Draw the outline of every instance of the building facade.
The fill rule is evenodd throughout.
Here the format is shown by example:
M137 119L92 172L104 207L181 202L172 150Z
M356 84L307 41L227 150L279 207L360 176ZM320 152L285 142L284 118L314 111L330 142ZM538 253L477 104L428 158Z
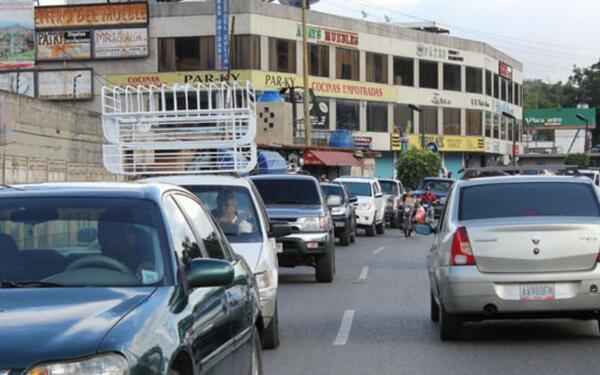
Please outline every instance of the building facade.
M373 167L366 173L382 177L392 177L394 160L403 148L397 139L402 135L409 146L421 147L421 129L427 144L434 144L442 155L445 168L454 174L462 167L507 163L521 142L523 66L519 61L484 43L401 27L364 21L311 11L308 18L309 64L309 86L325 105L326 118L314 125L316 138L339 129L350 130L367 157L374 157L364 163ZM102 85L143 85L169 83L192 83L225 80L228 72L217 70L217 56L222 54L216 35L215 2L157 3L149 4L148 47L146 55L133 59L38 62L39 69L91 68L94 76L92 99L79 104L91 110L100 110ZM300 9L254 0L230 0L229 11L235 18L235 34L231 41L231 80L250 80L258 91L304 86L302 75L302 34ZM418 106L420 112L411 109L410 105Z

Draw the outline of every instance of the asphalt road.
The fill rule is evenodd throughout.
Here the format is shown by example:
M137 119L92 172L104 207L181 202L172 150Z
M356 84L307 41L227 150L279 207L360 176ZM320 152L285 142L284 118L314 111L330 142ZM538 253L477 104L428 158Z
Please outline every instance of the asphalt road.
M314 272L311 268L281 269L279 303L281 346L276 350L263 352L265 375L301 375L354 374L358 375L439 374L504 374L600 374L600 337L597 324L591 321L560 320L542 321L503 321L467 324L463 330L465 338L459 342L440 342L438 326L429 320L429 290L425 261L431 238L418 236L405 240L399 230L387 229L385 235L371 238L360 236L352 247L337 247L337 274L333 284L318 284L314 282Z

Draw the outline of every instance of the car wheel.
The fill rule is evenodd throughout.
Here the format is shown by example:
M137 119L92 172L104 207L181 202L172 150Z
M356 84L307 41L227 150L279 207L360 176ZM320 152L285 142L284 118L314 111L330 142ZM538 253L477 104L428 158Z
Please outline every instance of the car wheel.
M252 359L251 364L250 375L263 375L262 356L260 336L258 332L257 328L254 328L254 333L252 349Z
M333 281L334 270L335 254L334 255L335 249L334 247L330 247L326 252L318 256L316 260L316 281L322 283L329 283Z
M431 320L435 322L439 322L439 315L440 313L439 306L435 300L435 299L432 292L430 295L430 316Z
M376 225L376 230L378 234L384 234L385 232L385 220Z
M347 224L345 229L340 238L340 244L343 246L349 246L351 242L351 235L352 237L351 230L351 224Z
M262 349L276 349L280 344L278 322L278 313L277 302L275 302L275 308L274 315L269 324L264 330L261 337L262 345Z
M365 228L365 232L368 237L371 237L375 235L376 230L375 226L375 222L374 221L371 225Z
M441 340L445 341L450 340L456 340L460 338L461 334L462 322L459 316L455 314L451 314L446 312L443 306L444 305L440 305L440 316L439 320L440 336Z

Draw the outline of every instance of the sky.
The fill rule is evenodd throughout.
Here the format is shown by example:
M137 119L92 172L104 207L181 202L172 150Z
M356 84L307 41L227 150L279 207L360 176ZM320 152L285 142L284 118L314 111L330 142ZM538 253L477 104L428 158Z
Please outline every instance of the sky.
M388 0L321 0L311 9L356 18L363 18L361 11L368 13L366 19L375 22L383 22L386 15L394 22L417 22L421 20L434 21L449 28L451 35L485 42L521 61L524 65L524 78L536 78L549 82L566 81L573 70L573 66L588 66L600 59L600 30L597 26L600 7L600 0ZM63 0L39 0L42 5L65 2Z

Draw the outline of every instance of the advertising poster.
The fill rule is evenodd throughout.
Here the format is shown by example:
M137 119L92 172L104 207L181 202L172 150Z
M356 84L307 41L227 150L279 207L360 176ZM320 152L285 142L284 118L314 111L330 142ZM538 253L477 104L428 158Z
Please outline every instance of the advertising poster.
M136 2L134 3L97 4L74 6L61 6L35 7L35 25L36 29L49 29L60 28L117 25L148 24L148 4L144 2Z
M128 28L126 29L100 29L94 31L94 56L99 59L104 58L115 58L138 57L143 57L148 55L148 28Z
M215 13L216 35L215 39L216 47L216 70L228 70L229 64L229 7L228 0L216 0L216 15Z
M27 69L34 67L34 25L33 21L34 9L32 0L0 0L0 70L17 69Z
M44 100L80 100L91 99L93 94L92 87L92 83L93 77L91 68L83 70L44 71L38 71L38 98Z
M41 31L36 33L36 40L37 52L36 61L42 61L65 60L79 60L91 58L91 46L90 31L79 30L73 31Z
M33 98L35 95L35 76L33 71L21 71L19 72L0 72L0 90L16 93L18 90L18 94L28 96Z

